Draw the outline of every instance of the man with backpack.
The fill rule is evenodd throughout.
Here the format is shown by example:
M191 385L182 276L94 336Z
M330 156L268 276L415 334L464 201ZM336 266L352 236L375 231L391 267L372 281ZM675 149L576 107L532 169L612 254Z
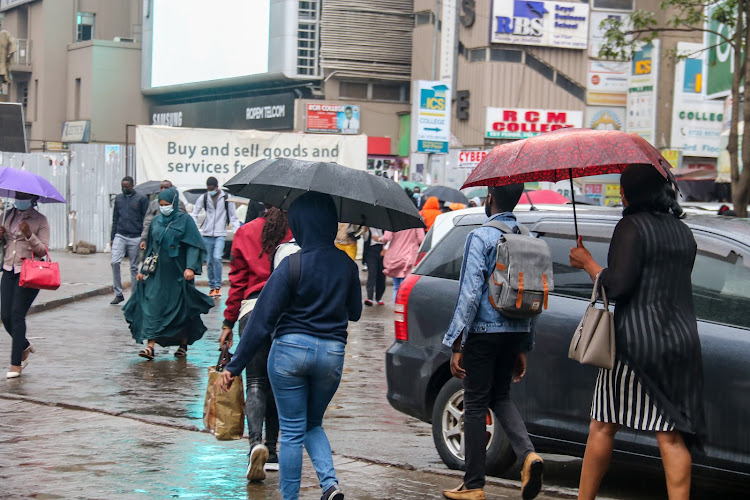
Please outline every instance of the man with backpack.
M526 372L526 353L533 347L534 317L543 310L548 292L552 289L551 257L545 243L530 236L527 229L519 225L512 213L523 192L524 184L489 188L485 208L489 220L484 225L471 232L466 241L460 279L460 290L452 321L442 342L453 350L450 367L453 375L464 381L464 422L466 467L464 481L459 487L442 492L449 499L483 500L486 463L486 417L488 409L493 410L518 459L522 462L522 497L526 500L537 497L542 485L543 459L536 454L521 416L510 397L511 382L519 382Z
M228 195L218 188L218 180L214 177L209 177L206 182L208 191L196 200L191 216L200 230L208 253L207 260L208 277L210 289L209 297L221 297L222 271L222 261L225 245L227 228L231 225L236 233L241 224L236 214L236 208L234 203L228 201ZM199 216L203 210L205 218L201 224L199 221Z

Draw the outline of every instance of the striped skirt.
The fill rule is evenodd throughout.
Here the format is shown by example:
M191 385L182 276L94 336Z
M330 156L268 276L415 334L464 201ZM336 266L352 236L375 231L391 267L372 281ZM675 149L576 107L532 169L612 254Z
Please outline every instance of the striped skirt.
M612 370L600 369L596 383L591 410L591 418L600 422L617 424L637 430L648 431L674 431L674 425L668 421L657 407L641 385L637 374L624 363L617 361Z

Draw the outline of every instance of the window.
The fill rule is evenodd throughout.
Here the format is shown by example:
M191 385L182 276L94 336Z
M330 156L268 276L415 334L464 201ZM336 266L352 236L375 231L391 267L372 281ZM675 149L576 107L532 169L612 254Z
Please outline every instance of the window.
M402 99L401 84L372 84L372 100L397 101L401 101Z
M315 76L319 74L318 59L319 17L320 6L318 0L300 0L298 6L298 17L299 21L297 29L297 75Z
M486 53L487 53L486 48L481 48L469 49L469 62L485 62L487 57Z
M593 0L592 5L594 9L615 10L619 10L634 11L634 0Z
M94 39L95 33L95 13L87 13L79 12L77 15L77 42L80 42Z
M434 22L433 15L433 11L423 11L415 13L414 18L415 22L415 26L421 26L435 23Z
M467 225L465 226L456 226L435 246L420 264L416 270L416 274L424 275L455 280L459 280L462 265L464 248L466 239L469 233L477 227L473 225Z
M540 60L528 53L526 53L525 64L545 77L550 80L554 80L554 72L553 68L544 63Z
M523 56L523 52L518 50L501 49L497 48L490 48L490 60L497 62L510 62L521 63Z
M575 246L575 237L571 235L563 235L547 233L540 236L547 242L551 252L553 261L554 289L553 294L581 298L590 299L593 286L590 276L584 271L571 267L569 257L570 249ZM590 251L597 263L606 267L609 248L609 240L584 235L586 248Z
M744 262L743 257L732 251L725 258L699 250L693 269L692 277L694 304L696 315L699 320L732 325L744 328L750 328L750 317L747 313L750 308L750 269Z
M339 93L340 97L352 98L359 99L368 99L368 83L348 82L340 82L339 87Z
M573 81L562 75L558 73L556 77L556 81L557 85L565 90L580 100L584 101L585 95L585 89Z

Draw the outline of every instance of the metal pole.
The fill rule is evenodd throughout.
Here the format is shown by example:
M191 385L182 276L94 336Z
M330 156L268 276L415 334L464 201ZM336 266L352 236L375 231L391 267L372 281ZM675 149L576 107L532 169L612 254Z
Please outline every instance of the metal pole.
M577 218L575 200L575 196L573 179L573 175L572 168L569 169L571 192L571 196L573 208L574 220L576 240L578 243L579 234L577 222Z
M438 53L439 31L439 18L441 6L441 0L436 0L436 8L435 12L433 40L433 55L432 68L431 79L434 81L437 77Z

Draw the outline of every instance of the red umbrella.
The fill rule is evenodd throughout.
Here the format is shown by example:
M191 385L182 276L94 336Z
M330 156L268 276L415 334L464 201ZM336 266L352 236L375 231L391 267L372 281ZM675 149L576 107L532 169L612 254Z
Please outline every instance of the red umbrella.
M468 177L462 188L477 186L498 186L526 182L571 180L571 192L573 192L573 178L622 172L626 167L636 164L652 165L667 179L675 184L669 164L657 150L638 135L615 131L566 128L530 138L497 146L484 158ZM573 206L575 218L575 200L573 196ZM576 219L576 237L578 232Z
M519 204L529 204L533 205L538 204L554 204L558 205L562 204L566 204L571 201L563 195L555 191L549 190L527 190L521 197Z

